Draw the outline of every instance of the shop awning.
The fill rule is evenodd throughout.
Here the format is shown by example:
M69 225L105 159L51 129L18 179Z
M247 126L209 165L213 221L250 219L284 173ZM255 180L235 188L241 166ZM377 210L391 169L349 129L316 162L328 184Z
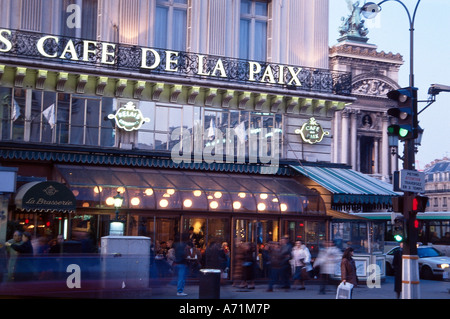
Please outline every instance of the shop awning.
M63 165L56 165L62 179L72 191L76 197L78 207L103 208L112 208L112 197L120 192L124 199L123 208L150 210L172 210L197 211L274 213L289 214L325 214L325 207L320 195L290 177L272 175L238 174L183 170L146 169L132 168Z
M30 182L20 187L16 194L15 200L16 208L20 210L24 210L36 212L42 211L49 212L74 212L76 209L76 199L72 191L62 184L54 181L38 181L36 182Z
M327 210L327 215L332 217L333 220L343 220L347 221L351 220L362 221L368 221L369 219L362 216L359 216L343 212L341 212L334 210Z
M302 166L292 165L291 167L305 176L322 186L333 194L333 203L338 204L391 204L391 197L400 195L391 189L393 189L392 185L348 168L325 167L315 166Z

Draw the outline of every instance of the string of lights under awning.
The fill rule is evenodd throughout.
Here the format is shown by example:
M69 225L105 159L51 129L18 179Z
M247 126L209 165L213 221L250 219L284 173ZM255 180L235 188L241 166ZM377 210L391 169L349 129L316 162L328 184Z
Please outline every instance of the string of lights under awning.
M285 177L270 175L259 175L185 171L179 170L170 170L106 167L63 165L57 165L57 169L68 187L72 190L77 200L77 207L94 208L113 208L113 198L118 192L124 197L123 208L142 210L204 211L227 212L243 212L289 214L325 214L325 207L319 193L310 190L290 177Z

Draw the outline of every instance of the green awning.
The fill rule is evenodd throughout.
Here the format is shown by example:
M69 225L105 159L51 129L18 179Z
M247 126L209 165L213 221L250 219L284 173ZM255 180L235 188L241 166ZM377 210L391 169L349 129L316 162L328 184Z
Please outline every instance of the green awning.
M78 206L93 208L110 208L112 204L111 200L119 191L124 198L123 208L147 210L164 210L235 212L242 212L288 214L316 214L325 215L325 207L320 195L298 182L294 178L274 175L243 174L202 171L139 168L110 166L106 167L77 165L55 165L65 184L69 187L76 197Z
M76 200L72 191L62 184L54 181L46 181L42 182L30 182L20 187L16 194L15 199L16 209L35 212L45 211L46 212L74 212L76 209Z
M353 170L345 168L310 166L301 166L291 165L292 168L319 184L333 194L333 203L338 204L391 204L391 198L394 196L399 196L399 194L393 191L392 185L377 179Z

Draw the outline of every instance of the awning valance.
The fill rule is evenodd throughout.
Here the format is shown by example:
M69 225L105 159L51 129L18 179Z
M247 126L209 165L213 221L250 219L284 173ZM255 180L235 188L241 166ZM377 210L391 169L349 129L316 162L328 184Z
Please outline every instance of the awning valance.
M320 214L325 215L325 207L320 195L296 181L292 178L272 175L238 174L197 171L148 169L109 167L62 165L57 165L57 169L76 197L78 206L96 208L112 208L112 197L120 192L124 198L123 208L151 210L215 211L222 212L244 212L267 213L296 214Z
M393 191L392 185L348 168L325 167L315 166L303 166L291 165L292 168L319 184L333 194L333 204L391 204L391 197L400 195Z
M15 198L16 209L25 210L36 212L40 211L53 212L74 212L76 209L76 200L72 191L62 184L54 181L40 181L36 182L30 182L20 187L17 192Z
M367 221L370 220L362 216L359 216L343 212L341 212L333 210L327 210L327 215L332 217L333 220L358 221Z

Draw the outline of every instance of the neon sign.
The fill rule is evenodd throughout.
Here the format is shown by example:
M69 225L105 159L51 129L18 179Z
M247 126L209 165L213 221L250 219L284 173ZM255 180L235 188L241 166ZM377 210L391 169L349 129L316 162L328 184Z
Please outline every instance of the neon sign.
M303 140L304 141L313 144L321 142L324 136L329 135L330 133L323 130L322 126L318 123L314 117L311 117L308 122L304 123L300 129L296 129L295 132L296 134L300 134Z
M126 130L124 131L129 131L138 130L145 122L149 122L150 120L149 118L145 118L140 110L135 108L135 105L131 101L119 108L115 114L109 114L108 117L110 119L115 119L116 125L120 128Z

